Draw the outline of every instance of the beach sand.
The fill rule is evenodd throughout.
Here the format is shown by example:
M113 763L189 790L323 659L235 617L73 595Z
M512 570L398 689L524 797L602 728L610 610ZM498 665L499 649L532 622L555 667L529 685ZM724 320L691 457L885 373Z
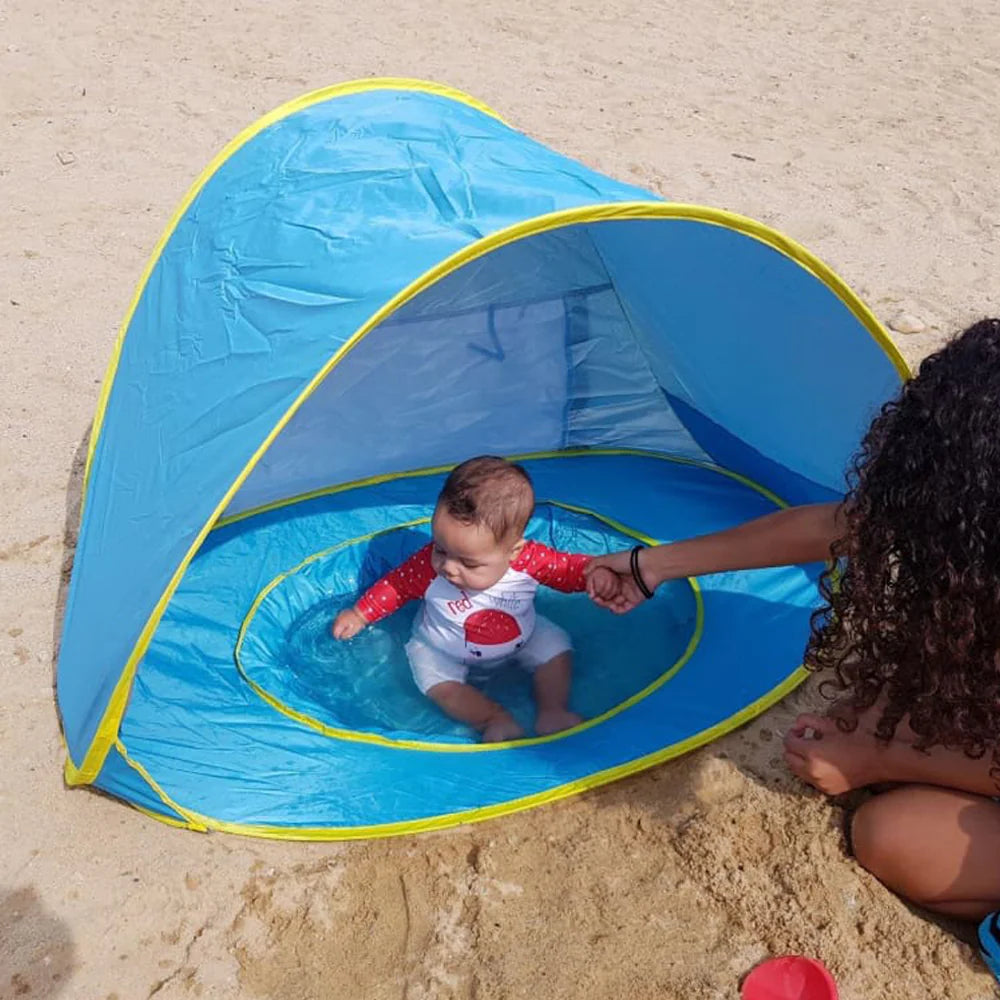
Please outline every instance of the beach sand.
M3 671L0 738L5 773L0 792L0 998L363 1000L569 1000L720 1000L735 997L740 976L769 953L806 952L828 963L846 1000L991 997L992 982L961 935L902 904L844 856L841 808L791 781L780 762L780 736L799 707L819 700L812 686L738 733L673 764L555 806L438 835L347 845L273 843L172 830L98 794L65 790L51 678L61 579L70 558L81 452L116 329L149 253L189 183L233 134L279 103L322 85L370 75L411 75L445 82L480 97L521 129L591 166L674 199L718 206L758 218L802 242L840 272L884 321L919 330L896 339L912 362L976 316L1000 313L1000 129L1000 7L992 0L874 4L868 0L651 3L635 0L416 4L402 0L315 4L0 0L0 498L0 659Z

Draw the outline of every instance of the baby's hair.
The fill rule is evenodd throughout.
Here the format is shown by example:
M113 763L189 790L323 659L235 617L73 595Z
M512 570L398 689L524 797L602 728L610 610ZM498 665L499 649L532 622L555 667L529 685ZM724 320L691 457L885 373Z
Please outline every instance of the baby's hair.
M499 543L513 534L522 535L533 512L535 500L531 479L522 467L503 458L492 456L481 456L464 461L451 472L440 494L438 504L461 523L485 526Z

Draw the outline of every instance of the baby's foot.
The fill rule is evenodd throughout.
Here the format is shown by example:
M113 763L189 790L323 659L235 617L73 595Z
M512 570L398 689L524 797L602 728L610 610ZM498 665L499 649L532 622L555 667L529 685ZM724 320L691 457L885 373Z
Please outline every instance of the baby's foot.
M882 748L871 732L860 726L851 732L842 732L833 718L807 714L798 717L784 739L785 759L791 771L802 780L828 795L837 795L886 780L880 769Z
M581 724L583 720L581 716L564 708L547 708L539 710L536 720L535 728L538 735L547 735L565 730Z
M501 742L520 739L525 735L521 726L510 716L505 714L495 718L482 730L481 741L485 743L494 742Z

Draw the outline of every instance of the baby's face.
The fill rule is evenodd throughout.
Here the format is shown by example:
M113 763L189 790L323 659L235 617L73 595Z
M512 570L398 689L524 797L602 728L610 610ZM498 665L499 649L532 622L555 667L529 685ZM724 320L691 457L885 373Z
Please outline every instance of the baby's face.
M461 522L439 507L435 512L432 522L433 544L431 560L434 570L459 589L484 590L500 580L523 545L523 539L517 536L499 543L486 527Z

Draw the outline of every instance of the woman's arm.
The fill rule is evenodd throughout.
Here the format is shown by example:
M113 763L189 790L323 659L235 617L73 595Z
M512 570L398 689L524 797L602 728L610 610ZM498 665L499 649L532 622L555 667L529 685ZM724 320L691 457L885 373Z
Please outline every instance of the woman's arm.
M651 587L669 579L728 571L823 561L829 558L831 545L838 537L842 525L839 504L822 504L785 509L719 532L652 548L640 554L640 567L644 578Z
M840 536L844 527L841 504L831 503L788 508L719 532L645 549L639 555L639 567L643 580L651 590L666 580L727 571L823 561L829 558L831 546ZM602 565L613 570L627 583L631 580L630 555L627 551L594 558L586 568L588 574ZM629 609L603 602L614 610Z

